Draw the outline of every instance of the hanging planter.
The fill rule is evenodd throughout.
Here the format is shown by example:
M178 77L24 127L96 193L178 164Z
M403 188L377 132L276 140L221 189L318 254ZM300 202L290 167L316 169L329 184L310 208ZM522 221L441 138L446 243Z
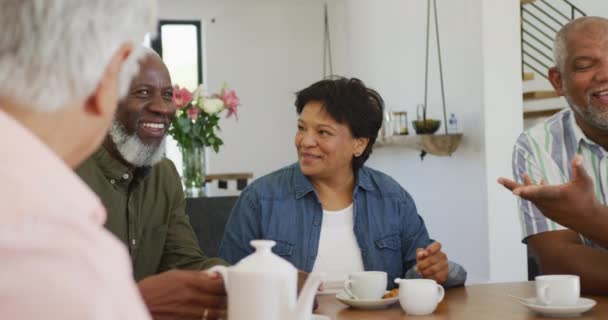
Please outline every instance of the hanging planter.
M421 150L420 156L422 160L427 154L431 154L439 156L449 156L457 149L461 142L462 138L462 133L452 133L448 134L448 126L442 64L441 55L441 50L439 34L439 29L436 0L427 0L427 7L426 32L426 60L425 65L424 104L417 105L417 120L412 121L412 125L416 133L414 136L392 136L380 137L375 145L379 147L390 146L401 146ZM437 44L439 70L443 115L443 120L444 130L443 134L435 134L441 126L442 120L427 118L427 111L429 91L428 92L429 68L429 49L431 14L431 1L433 6L435 31Z
M441 120L426 118L426 105L419 104L417 107L417 120L412 121L412 124L417 135L418 134L434 134L439 128L441 124ZM422 108L422 118L420 112Z

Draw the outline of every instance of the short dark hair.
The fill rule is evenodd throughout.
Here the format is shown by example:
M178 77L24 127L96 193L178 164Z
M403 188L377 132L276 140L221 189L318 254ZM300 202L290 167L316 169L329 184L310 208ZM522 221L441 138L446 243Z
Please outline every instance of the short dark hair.
M346 124L351 130L353 137L358 138L369 138L368 145L361 155L352 159L352 165L355 172L362 167L370 155L383 121L384 102L379 93L372 89L367 87L361 80L354 78L333 77L333 78L321 80L296 93L296 99L295 104L298 115L302 113L304 106L311 101L319 101L324 107L326 112L336 121L341 124Z

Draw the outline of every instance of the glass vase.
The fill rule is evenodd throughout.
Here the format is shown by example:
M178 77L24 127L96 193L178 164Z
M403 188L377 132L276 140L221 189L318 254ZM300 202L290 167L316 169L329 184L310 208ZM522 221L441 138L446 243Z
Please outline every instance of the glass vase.
M185 196L190 198L197 197L203 197L206 195L205 190L205 179L206 175L205 168L205 147L197 146L193 146L190 148L182 148L182 179L184 187Z

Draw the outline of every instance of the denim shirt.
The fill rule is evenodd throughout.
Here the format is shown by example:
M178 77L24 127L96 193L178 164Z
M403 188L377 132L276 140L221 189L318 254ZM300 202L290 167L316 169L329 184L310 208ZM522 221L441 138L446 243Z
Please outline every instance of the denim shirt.
M249 242L254 239L270 239L276 241L273 251L299 269L310 273L313 268L318 251L323 212L322 206L310 181L301 171L298 162L256 180L245 189L237 201L228 220L220 249L220 257L233 264L253 252ZM354 233L360 250L365 270L377 270L387 272L389 281L388 288L394 288L394 278L419 278L420 274L415 270L417 248L424 248L433 242L429 237L422 218L418 215L413 199L395 180L385 174L367 167L358 170L355 187L353 193ZM450 274L445 287L463 285L466 279L466 271L458 264L449 261Z

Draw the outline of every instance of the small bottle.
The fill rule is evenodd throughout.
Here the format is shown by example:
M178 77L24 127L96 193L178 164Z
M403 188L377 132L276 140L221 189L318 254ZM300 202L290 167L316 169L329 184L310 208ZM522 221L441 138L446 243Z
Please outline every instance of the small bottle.
M458 125L458 121L454 113L451 113L450 117L448 121L448 132L451 133L458 133L459 129Z
M391 119L393 120L393 131L394 135L407 135L408 133L407 120L407 113L404 111L393 111L391 115Z

